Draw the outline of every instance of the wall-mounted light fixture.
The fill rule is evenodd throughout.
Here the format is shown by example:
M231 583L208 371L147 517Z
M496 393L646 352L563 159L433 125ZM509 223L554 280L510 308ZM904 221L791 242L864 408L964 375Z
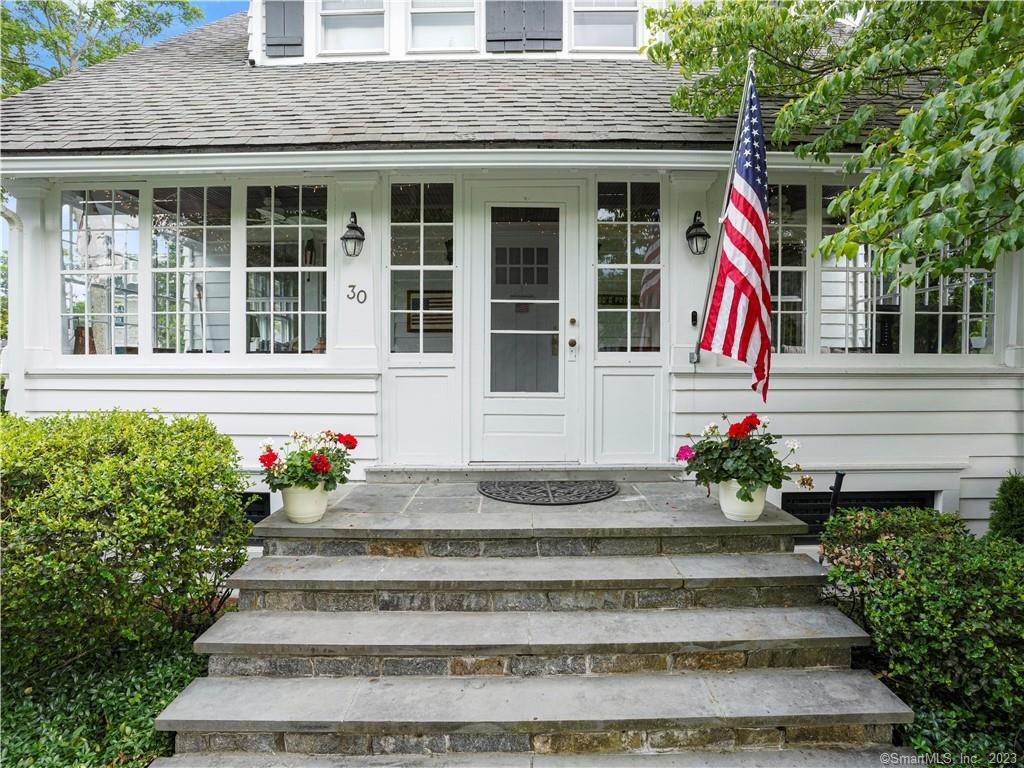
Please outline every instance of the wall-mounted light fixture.
M694 215L692 224L687 229L685 235L691 253L695 255L702 255L706 252L708 244L710 240L710 235L706 229L703 221L701 211L697 210Z
M365 234L363 229L358 225L356 213L353 211L350 215L350 219L347 225L346 230L341 239L346 255L350 257L359 257L365 240Z

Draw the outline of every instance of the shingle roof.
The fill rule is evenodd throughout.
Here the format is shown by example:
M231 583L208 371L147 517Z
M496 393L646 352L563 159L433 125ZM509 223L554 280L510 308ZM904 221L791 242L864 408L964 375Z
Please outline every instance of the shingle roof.
M5 154L256 150L295 148L374 148L475 146L616 146L729 148L735 126L732 117L711 121L669 110L669 97L679 82L678 75L643 60L489 58L454 60L349 61L253 67L248 64L246 16L238 14L13 96L0 103L0 147Z

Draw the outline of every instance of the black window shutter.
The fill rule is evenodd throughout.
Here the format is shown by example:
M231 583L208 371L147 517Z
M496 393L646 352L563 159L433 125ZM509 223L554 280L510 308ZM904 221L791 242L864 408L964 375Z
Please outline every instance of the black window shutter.
M266 55L272 57L303 56L303 43L304 21L303 17L304 5L303 0L266 0L265 8L266 29L265 33Z
M528 0L525 4L525 51L557 51L562 49L562 29L563 23L562 0Z
M486 35L486 50L490 52L522 52L524 48L524 19L525 7L528 3L523 0L486 0L485 7Z

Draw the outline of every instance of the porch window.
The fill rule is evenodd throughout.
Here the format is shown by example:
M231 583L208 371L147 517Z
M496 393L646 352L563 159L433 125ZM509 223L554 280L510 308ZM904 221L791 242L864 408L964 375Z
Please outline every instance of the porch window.
M392 353L451 353L453 349L453 302L454 220L453 185L449 183L403 183L391 185L390 312L390 349Z
M598 352L660 352L661 259L660 186L658 182L600 182L598 186L597 307Z
M772 349L784 353L804 353L806 349L807 315L807 187L803 185L769 185L769 241L771 245L770 284L773 317L772 332Z
M866 353L895 354L900 352L900 287L894 274L881 275L873 273L873 252L870 247L862 246L854 259L834 258L822 261L820 275L821 314L820 319L820 347L823 354L848 353ZM822 236L834 234L844 226L844 218L828 214L828 206L846 187L825 185L821 188Z
M158 353L225 353L229 351L230 246L231 189L227 187L154 188L152 221L153 327L153 352Z
M246 223L246 326L247 352L275 354L288 353L324 353L326 349L327 275L327 187L318 185L300 186L251 186L247 188Z
M138 354L139 238L139 191L135 189L82 190L62 192L61 219L62 350L66 355Z
M638 46L638 30L640 18L637 0L574 0L573 9L573 43L575 48L622 49L636 50Z
M348 53L369 52L379 53L386 51L385 36L385 0L322 0L321 9L321 50L328 52Z
M429 51L454 50L472 50L476 48L474 0L411 0L410 15L410 49Z
M991 354L993 350L993 336L995 324L995 285L993 272L979 269L967 269L948 276L925 278L923 282L914 286L914 353L937 354Z

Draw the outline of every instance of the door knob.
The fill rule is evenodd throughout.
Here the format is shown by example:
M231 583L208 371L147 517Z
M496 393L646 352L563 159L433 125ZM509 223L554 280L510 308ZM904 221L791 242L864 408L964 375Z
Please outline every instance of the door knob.
M568 340L568 346L571 348L575 348L577 344L577 340L573 338Z

